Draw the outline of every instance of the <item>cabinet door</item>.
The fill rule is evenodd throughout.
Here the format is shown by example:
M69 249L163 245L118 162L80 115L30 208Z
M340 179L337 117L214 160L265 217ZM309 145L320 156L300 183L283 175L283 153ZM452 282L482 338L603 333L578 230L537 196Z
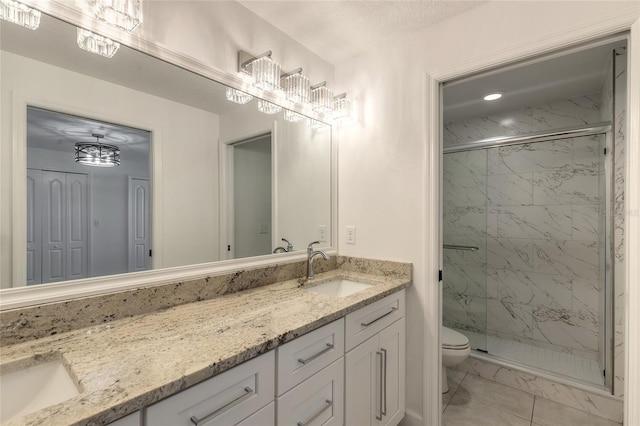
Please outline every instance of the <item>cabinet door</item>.
M382 405L381 409L382 419L382 425L396 426L404 416L405 410L405 322L404 318L383 329L379 334L379 351L382 352L383 363L382 376Z
M377 334L346 354L345 383L345 425L354 425L361 426L372 425L377 422L376 416L380 417L380 408L379 403L381 394L380 379L380 372L382 364L382 359L378 350L378 337Z

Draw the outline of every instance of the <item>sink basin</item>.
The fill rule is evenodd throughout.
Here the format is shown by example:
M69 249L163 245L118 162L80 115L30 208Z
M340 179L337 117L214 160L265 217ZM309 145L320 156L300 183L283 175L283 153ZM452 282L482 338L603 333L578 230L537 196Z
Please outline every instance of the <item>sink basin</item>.
M63 364L59 361L52 361L0 375L0 405L2 409L0 413L0 424L10 419L22 416L64 401L78 395L79 391Z
M308 291L340 298L348 296L371 287L371 284L366 284L345 279L338 279L313 286L308 288Z

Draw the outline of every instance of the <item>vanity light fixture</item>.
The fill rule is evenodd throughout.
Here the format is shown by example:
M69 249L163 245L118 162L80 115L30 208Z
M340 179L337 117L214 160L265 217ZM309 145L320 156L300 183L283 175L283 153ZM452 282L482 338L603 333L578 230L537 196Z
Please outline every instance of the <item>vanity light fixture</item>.
M80 142L75 144L75 162L84 165L102 167L112 167L120 165L120 150L117 146L100 143L100 139L104 138L104 135L100 134L93 134L91 135L96 138L96 143L84 143Z
M333 98L333 109L332 113L334 121L347 121L353 119L353 104L352 100L348 98L346 92L338 95Z
M253 96L249 94L233 88L227 86L226 91L226 99L232 102L240 104L245 104L249 102L253 99Z
M286 98L290 101L296 103L307 103L310 99L310 80L302 74L302 68L299 68L289 73L283 74L281 77L282 85Z
M326 87L326 81L325 81L318 84L311 86L311 99L312 109L316 112L326 114L333 112L333 92Z
M109 24L129 32L133 31L142 21L141 5L140 0L93 0L95 17Z
M499 99L503 96L503 93L501 92L496 92L485 95L483 98L486 101L491 101Z
M78 27L77 30L77 43L80 48L99 55L109 58L113 57L119 48L120 44L108 38Z
M290 122L298 122L302 121L305 117L302 115L293 111L286 109L284 112L284 119Z
M40 11L32 8L22 3L12 0L0 0L0 19L34 30L38 28L40 23L41 13Z
M258 101L258 109L259 111L269 115L279 113L282 109L282 107L276 104L260 99Z
M309 126L310 128L315 130L322 129L326 127L328 125L320 121L314 119L310 119L309 122Z
M239 51L239 71L251 76L253 85L258 88L269 91L275 91L280 89L280 81L281 65L271 58L272 51L268 51L254 57L242 51Z

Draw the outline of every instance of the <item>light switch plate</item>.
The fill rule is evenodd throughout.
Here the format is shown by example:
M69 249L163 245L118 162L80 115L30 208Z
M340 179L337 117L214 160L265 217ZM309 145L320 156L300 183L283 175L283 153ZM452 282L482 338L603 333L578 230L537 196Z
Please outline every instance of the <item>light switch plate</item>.
M346 229L346 243L349 244L355 244L356 242L356 227L354 226L347 226Z
M318 225L318 240L321 242L326 242L327 240L327 225Z

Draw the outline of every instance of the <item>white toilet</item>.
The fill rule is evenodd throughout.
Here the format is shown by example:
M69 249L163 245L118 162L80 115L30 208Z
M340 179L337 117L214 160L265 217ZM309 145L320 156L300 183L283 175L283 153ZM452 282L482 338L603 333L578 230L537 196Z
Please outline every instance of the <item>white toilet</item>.
M446 327L441 327L442 356L442 393L448 392L447 373L446 368L456 366L467 358L470 353L470 346L468 338L464 335L456 331Z

